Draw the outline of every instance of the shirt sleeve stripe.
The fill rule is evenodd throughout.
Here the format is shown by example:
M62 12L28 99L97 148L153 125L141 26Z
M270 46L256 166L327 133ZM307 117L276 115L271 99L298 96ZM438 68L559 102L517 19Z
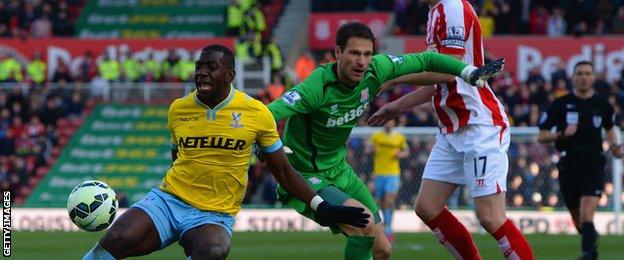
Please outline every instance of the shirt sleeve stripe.
M278 138L277 142L272 145L265 147L261 147L261 150L266 153L272 153L276 151L283 146L282 142Z

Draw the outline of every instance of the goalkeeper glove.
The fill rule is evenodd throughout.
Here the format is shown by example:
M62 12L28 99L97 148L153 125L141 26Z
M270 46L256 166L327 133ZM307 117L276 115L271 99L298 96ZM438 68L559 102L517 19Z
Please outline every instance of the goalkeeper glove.
M370 215L365 212L364 208L347 206L341 206L333 205L325 201L320 196L316 195L311 201L310 205L316 212L318 222L323 226L327 226L333 223L341 223L351 225L360 228L364 228L368 224Z
M498 74L503 70L505 63L505 59L499 59L488 63L481 67L477 68L473 66L468 66L462 71L461 76L465 81L474 86L481 87L485 86L487 80L493 77Z

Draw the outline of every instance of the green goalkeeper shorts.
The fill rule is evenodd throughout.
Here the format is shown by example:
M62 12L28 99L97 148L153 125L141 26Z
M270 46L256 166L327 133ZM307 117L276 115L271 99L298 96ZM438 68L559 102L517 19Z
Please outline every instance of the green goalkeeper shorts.
M352 198L360 202L370 210L374 216L375 223L381 222L381 220L375 200L362 180L357 175L349 165L341 167L336 167L330 170L313 173L300 173L313 190L317 192L323 199L334 205L342 205L347 199ZM313 220L318 223L315 212L310 207L307 203L301 201L291 196L279 185L277 189L278 198L282 203L291 207L301 214L308 218ZM337 225L329 225L333 233L337 234L342 232ZM331 185L336 188L324 189Z

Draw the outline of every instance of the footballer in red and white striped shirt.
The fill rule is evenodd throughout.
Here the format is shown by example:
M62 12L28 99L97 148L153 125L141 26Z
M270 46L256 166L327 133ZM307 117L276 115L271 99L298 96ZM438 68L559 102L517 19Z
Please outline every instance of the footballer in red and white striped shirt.
M396 100L381 107L368 121L374 124L383 123L385 119L398 116L399 112L432 100L439 121L440 131L436 137L436 142L429 156L423 175L423 180L415 203L416 213L431 229L440 243L457 259L482 259L468 230L446 207L447 201L459 186L466 185L475 201L477 217L484 229L496 239L503 254L506 259L534 259L531 247L518 229L505 213L505 198L508 163L507 151L510 139L508 117L501 103L487 84L482 87L475 87L456 77L434 73L416 73L402 76L384 83L380 89L384 90L400 83L405 83L422 86L416 90ZM483 43L480 24L476 14L470 3L465 0L421 0L430 6L426 40L430 50L453 56L477 67L484 66Z
M467 1L455 0L429 1L430 2L438 2L431 6L428 17L426 42L430 49L444 54L453 55L472 65L479 67L484 65L483 43L481 29L477 14ZM460 79L449 83L439 85L434 96L434 107L439 120L439 124L443 133L453 132L469 124L490 125L509 127L509 121L503 106L488 85L481 88L475 88Z

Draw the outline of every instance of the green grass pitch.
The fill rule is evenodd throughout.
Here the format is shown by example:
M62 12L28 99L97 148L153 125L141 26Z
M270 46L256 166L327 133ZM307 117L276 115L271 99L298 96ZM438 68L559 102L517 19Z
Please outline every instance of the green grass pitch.
M310 259L319 260L342 259L344 243L344 237L323 232L236 232L233 237L232 247L228 259L292 259L301 260ZM80 259L104 233L68 232L12 232L12 259ZM394 245L392 259L452 259L450 254L437 243L432 234L398 233ZM573 259L579 255L580 245L580 236L562 235L528 235L527 237L534 250L537 259ZM602 236L600 240L600 259L624 259L624 236ZM484 259L503 259L494 240L488 235L475 235L475 241ZM163 250L151 254L141 258L146 259L184 259L182 248L176 243Z

